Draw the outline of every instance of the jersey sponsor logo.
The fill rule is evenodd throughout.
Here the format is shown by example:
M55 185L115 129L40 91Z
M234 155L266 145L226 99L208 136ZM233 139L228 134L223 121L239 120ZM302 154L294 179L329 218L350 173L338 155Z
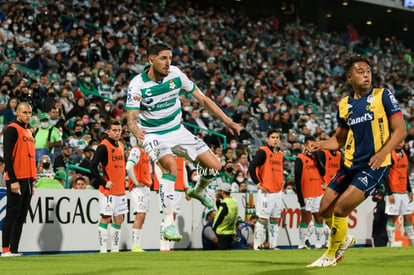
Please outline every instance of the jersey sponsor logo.
M385 130L384 126L385 127L384 123L383 118L379 118L378 120L379 132L380 136L381 144L384 144L385 142L385 137L384 139L385 134Z
M114 155L116 156L112 156L112 161L123 161L124 160L124 156L118 156Z
M175 105L176 101L175 97L174 99L173 99L169 101L165 101L157 104L156 103L154 107L149 107L148 109L149 111L160 110L168 108Z
M149 88L144 90L144 94L148 97L152 96L151 89Z
M270 160L270 164L275 165L281 165L284 164L280 161Z
M365 113L365 114L359 117L353 118L349 118L348 121L348 125L350 126L365 122L370 121L372 121L374 119L373 114L369 113Z

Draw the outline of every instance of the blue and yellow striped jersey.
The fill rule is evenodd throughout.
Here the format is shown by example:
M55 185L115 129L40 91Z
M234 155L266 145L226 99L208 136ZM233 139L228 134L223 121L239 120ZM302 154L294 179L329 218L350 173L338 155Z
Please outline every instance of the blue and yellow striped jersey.
M395 98L391 91L383 88L372 88L369 92L360 99L356 99L350 96L346 96L340 101L337 115L338 127L348 129L347 139L345 145L345 160L344 165L349 168L356 169L367 166L371 157L383 147L386 142L390 139L391 131L389 120L392 116L402 115L398 102ZM391 154L389 154L381 166L382 167L391 165Z

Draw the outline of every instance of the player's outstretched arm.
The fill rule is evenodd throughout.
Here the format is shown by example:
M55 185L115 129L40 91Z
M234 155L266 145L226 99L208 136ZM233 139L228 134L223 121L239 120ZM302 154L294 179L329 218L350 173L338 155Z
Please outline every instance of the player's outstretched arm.
M206 109L220 119L227 127L232 135L236 134L240 135L240 125L232 121L232 119L227 116L211 99L207 97L202 93L198 87L196 87L194 92L192 94L197 100L201 105L202 107Z
M305 151L307 151L311 153L313 153L319 150L329 150L334 151L338 150L345 145L347 135L348 131L347 129L341 128L338 127L334 135L335 136L330 137L328 140L320 142L310 141L306 144Z

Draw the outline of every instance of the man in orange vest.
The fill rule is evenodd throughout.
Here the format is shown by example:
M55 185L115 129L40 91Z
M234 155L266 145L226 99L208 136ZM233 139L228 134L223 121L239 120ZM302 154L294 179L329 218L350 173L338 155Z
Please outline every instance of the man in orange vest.
M5 176L7 191L7 203L6 214L2 228L2 256L20 256L18 249L23 227L30 205L33 183L36 179L35 145L32 133L28 128L32 114L32 107L26 102L22 102L17 106L16 113L16 121L11 123L7 128L4 134L4 159L6 172Z
M181 202L184 194L187 201L192 199L186 193L189 187L188 184L187 171L185 165L185 158L176 156L177 170L177 175L174 186L174 195L173 214L174 222L178 213L179 215L182 211ZM170 250L171 245L171 241L165 239L162 233L165 226L162 221L160 228L160 251L166 252ZM154 167L154 190L160 191L160 183L158 179L160 177L162 177L162 170L156 164ZM160 204L161 202L161 196L160 198ZM162 212L162 206L161 209Z
M131 252L145 252L141 247L141 237L142 227L149 209L150 201L150 188L152 185L152 181L150 169L149 158L143 149L137 144L130 151L126 166L128 177L130 196L130 206L131 210L135 216L135 220L133 224L132 233L132 245Z
M323 218L320 216L319 211L320 202L323 194L323 188L322 190L323 180L321 174L325 174L325 169L322 164L317 155L306 152L307 153L302 153L297 156L295 162L295 178L298 201L299 201L301 212L301 221L299 225L299 244L297 248L302 249L307 247L306 242L310 234L308 226L311 221L312 215L314 216L315 220L314 224L315 228L315 235L316 237L315 248L321 249L325 242L323 222ZM310 136L305 138L305 143L305 147L309 141L315 141L314 137Z
M277 239L279 228L279 223L283 206L282 196L283 190L283 152L277 149L280 142L280 131L275 129L270 129L267 133L267 146L260 148L249 166L249 172L253 181L257 186L258 189L256 207L256 214L260 217L255 227L254 236L254 249L259 250L266 239L266 229L267 223L270 217L269 244L269 249L277 249Z
M108 126L106 132L107 136L101 141L96 150L90 166L92 177L94 181L93 186L100 191L99 197L100 211L101 217L98 229L98 233L101 253L107 253L108 225L112 220L110 233L111 241L111 252L119 252L119 246L121 227L123 220L123 215L128 213L128 207L125 195L125 179L126 177L125 168L124 145L119 141L122 129L119 121L113 119L108 122ZM102 178L99 172L98 165L102 166L103 174Z
M412 221L412 213L413 209L411 204L413 200L413 196L408 176L408 158L404 151L403 152L404 140L391 154L392 162L388 176L388 177L385 181L385 189L386 193L385 200L386 204L385 213L388 215L388 219L386 228L388 236L389 246L395 246L395 222L399 215L403 215L404 223L404 230L411 243L411 246L414 246L414 235Z
M320 158L321 163L324 165L325 169L325 173L323 176L323 189L325 190L327 186L331 180L335 175L340 168L342 164L342 158L341 160L342 155L340 151L338 150L336 151L322 150L319 152L323 152L323 154L317 154Z

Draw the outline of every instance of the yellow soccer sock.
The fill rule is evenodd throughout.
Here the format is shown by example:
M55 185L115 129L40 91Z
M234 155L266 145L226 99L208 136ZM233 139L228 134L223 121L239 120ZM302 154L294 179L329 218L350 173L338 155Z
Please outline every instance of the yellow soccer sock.
M325 218L325 221L329 229L330 229L332 228L332 224L333 216L332 216L328 218Z
M330 232L330 236L328 248L325 254L327 256L331 258L335 257L336 252L343 241L345 239L348 227L348 218L346 217L338 217L334 215L333 220L332 227Z

